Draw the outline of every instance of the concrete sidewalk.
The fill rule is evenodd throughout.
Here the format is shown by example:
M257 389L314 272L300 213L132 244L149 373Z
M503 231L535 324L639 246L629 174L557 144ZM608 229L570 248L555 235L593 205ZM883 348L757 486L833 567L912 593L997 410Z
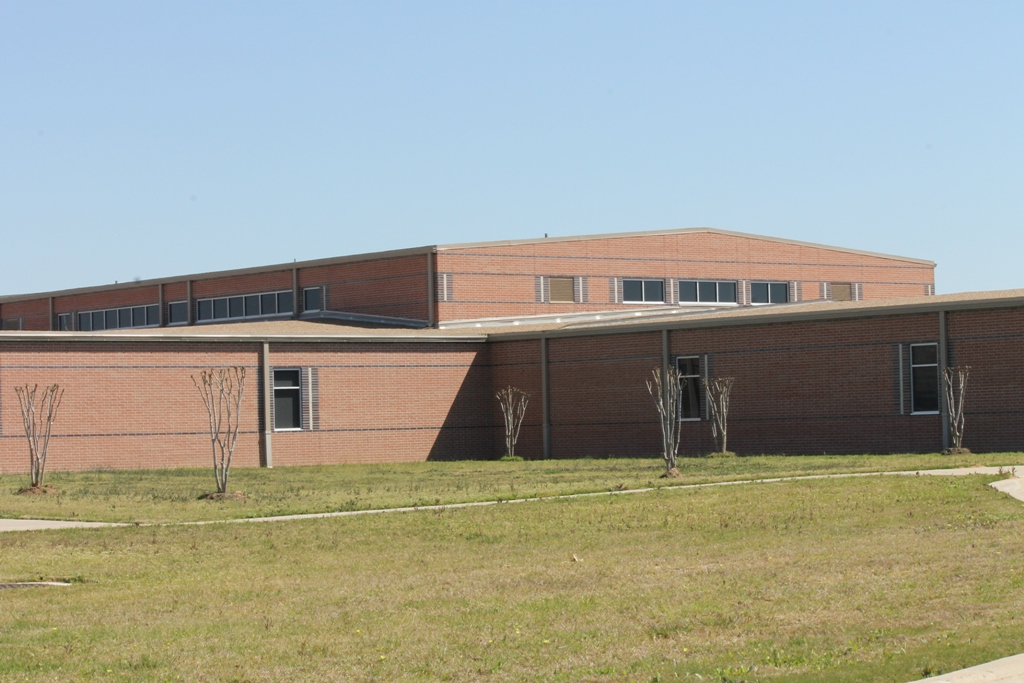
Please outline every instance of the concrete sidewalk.
M286 515L263 517L164 523L146 523L142 524L16 519L0 519L0 532L74 528L98 528L128 526L184 526L235 523L257 523L408 512L456 509L532 502L547 500L573 499L600 496L641 494L658 490L667 491L754 484L882 476L959 476L983 474L990 475L1002 474L1017 477L1024 475L1024 465L1010 465L926 470L810 475L688 484L655 488L645 488L528 498L392 508ZM1015 478L993 482L990 486L1024 502L1024 480Z
M1024 654L1019 654L958 671L912 682L914 683L1019 683L1024 681Z

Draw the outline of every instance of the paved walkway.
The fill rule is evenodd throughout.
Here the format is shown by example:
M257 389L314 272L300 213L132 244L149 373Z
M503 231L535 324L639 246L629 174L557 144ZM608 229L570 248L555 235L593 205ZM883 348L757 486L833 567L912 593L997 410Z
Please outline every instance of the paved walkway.
M1008 474L1013 477L989 484L994 488L1024 502L1024 470L1024 465L998 467L979 467L890 472L881 472L783 477L694 484L663 487L659 490L677 490L809 480L883 476L960 476L978 474ZM635 489L499 501L487 501L441 505L364 510L176 523L166 525L205 525L212 524L269 522L377 514L466 508L557 499L570 499L609 495L626 495L652 492L658 488ZM913 682L944 683L999 683L1024 682L1024 653L955 672ZM0 532L74 528L98 528L135 525L111 523L44 520L0 519ZM164 526L147 524L142 526Z
M632 489L528 498L392 508L302 514L187 522L144 524L18 519L0 519L0 532L74 528L99 528L125 526L158 526L201 525L235 523L255 523L421 511L443 510L534 502L542 500L573 499L600 496L640 494L660 490L665 491L811 480L885 476L960 476L978 474L1009 474L1016 478L993 482L991 486L1019 500L1024 501L1024 479L1016 479L1024 474L1024 465L997 467L971 467L947 469L812 475L741 480Z
M1018 683L1024 680L1024 653L1008 657L954 672L913 682L913 683Z

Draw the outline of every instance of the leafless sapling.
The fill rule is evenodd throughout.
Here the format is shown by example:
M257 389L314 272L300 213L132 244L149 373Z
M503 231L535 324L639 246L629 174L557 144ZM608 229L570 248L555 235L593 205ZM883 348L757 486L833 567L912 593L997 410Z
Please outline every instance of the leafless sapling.
M28 441L30 458L30 484L32 488L40 488L44 485L45 468L52 427L62 400L64 390L58 383L43 387L41 395L39 391L39 385L27 385L15 387L22 414L25 432Z
M508 386L495 393L503 414L505 429L505 441L506 455L510 458L515 458L515 448L528 404L529 394L515 387Z
M952 443L951 453L963 453L962 442L965 422L964 415L964 402L967 383L969 378L970 366L952 366L944 369L944 390L949 423L950 435Z
M237 440L246 373L245 367L236 367L202 370L198 380L192 375L193 382L199 390L208 413L210 435L213 458L213 465L218 494L226 494L232 457Z
M727 453L727 421L730 404L731 391L734 384L734 377L719 377L705 380L701 380L704 387L711 420L712 433L719 453Z
M664 378L661 368L655 368L651 371L652 379L646 381L647 388L658 411L663 445L663 457L667 473L672 474L676 473L680 436L678 416L682 392L682 385L687 379L681 377L677 368L670 366Z

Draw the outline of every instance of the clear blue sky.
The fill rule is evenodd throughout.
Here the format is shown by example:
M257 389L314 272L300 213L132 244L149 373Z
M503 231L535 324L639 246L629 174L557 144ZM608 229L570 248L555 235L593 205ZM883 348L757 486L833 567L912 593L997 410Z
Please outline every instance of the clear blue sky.
M556 2L50 2L5 0L0 9L0 293L11 294L447 242L707 226L928 258L938 262L938 292L1024 287L1024 3Z

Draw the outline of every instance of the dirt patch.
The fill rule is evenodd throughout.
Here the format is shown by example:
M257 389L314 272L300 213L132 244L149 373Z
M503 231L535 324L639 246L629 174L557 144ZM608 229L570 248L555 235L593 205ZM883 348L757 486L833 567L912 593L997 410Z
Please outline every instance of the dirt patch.
M660 478L668 478L677 479L683 477L677 468L672 468L660 475Z
M59 493L59 491L50 485L45 485L41 486L36 486L24 487L18 490L17 495L55 495Z
M966 448L949 448L943 451L943 455L966 455L971 454L970 450Z
M244 492L238 491L233 492L219 493L207 493L199 497L200 500L225 501L244 501L246 497Z

